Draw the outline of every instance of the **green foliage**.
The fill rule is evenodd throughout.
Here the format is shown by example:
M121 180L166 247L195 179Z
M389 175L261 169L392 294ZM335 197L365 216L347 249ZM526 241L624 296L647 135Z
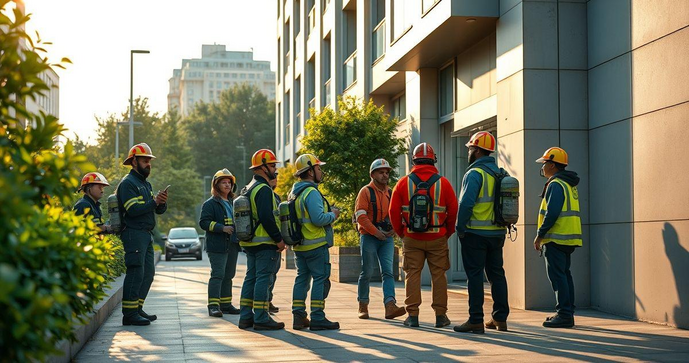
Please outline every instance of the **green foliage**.
M288 164L283 167L278 169L278 180L277 185L275 189L275 193L279 195L282 201L288 200L286 199L293 186L299 179L293 175L296 171L294 164Z
M184 120L184 128L187 134L196 171L202 176L211 176L218 170L224 167L228 168L237 178L237 183L240 188L248 183L253 175L247 170L250 165L250 158L256 150L263 148L275 149L275 119L274 102L269 100L254 86L246 84L240 84L221 93L219 102L209 104L199 102L193 112ZM245 151L240 147L245 146Z
M70 209L81 174L95 169L84 156L75 153L73 144L69 142L60 151L53 140L65 130L54 116L30 113L24 106L25 99L36 97L50 88L38 76L52 65L38 54L44 50L30 42L23 29L29 18L18 11L8 15L8 0L0 0L0 249L0 362L44 361L48 354L56 353L55 344L64 339L75 340L74 328L105 294L104 289L111 273L117 273L118 267L112 262L117 251L110 240L97 235L98 229L91 220L75 215ZM28 128L23 127L24 123L35 125Z
M124 254L125 254L122 242L118 236L114 235L106 235L103 237L105 241L111 245L111 250L112 258L107 262L108 275L113 278L118 277L122 275L126 272L126 267L124 261Z
M319 114L314 109L310 110L312 117L306 125L307 134L303 137L301 153L312 153L327 163L323 168L325 173L322 189L331 201L340 207L342 213L334 227L340 241L345 244L355 243L356 236L348 232L353 230L351 219L357 194L361 187L370 182L369 165L377 158L385 158L391 165L393 169L397 167L398 157L406 153L405 139L396 137L399 120L384 113L383 108L375 106L372 101L362 105L353 97L338 100L338 112L326 106Z

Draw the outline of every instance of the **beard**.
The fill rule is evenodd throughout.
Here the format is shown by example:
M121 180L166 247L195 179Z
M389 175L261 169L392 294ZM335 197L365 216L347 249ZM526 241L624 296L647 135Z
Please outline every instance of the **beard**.
M477 160L476 153L472 153L470 154L469 155L469 159L468 157L469 164L472 164Z
M140 174L146 178L150 175L151 168L150 166L146 167L142 167L139 165L136 166L136 171Z

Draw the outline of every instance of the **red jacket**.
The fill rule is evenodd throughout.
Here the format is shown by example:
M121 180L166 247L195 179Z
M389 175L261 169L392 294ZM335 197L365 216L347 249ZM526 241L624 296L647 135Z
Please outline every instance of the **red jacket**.
M390 221L396 233L401 237L407 236L413 239L420 240L433 240L445 236L448 238L455 232L455 222L458 210L458 202L454 191L451 184L445 177L441 177L436 183L440 183L439 194L438 198L439 202L435 207L446 207L445 211L436 213L439 218L439 223L442 227L430 230L422 233L409 231L406 227L408 219L408 212L403 212L402 207L409 205L410 195L409 185L410 183L408 176L403 176L399 181L393 190L389 211ZM417 165L412 168L411 173L414 173L423 181L427 180L434 174L439 172L433 165ZM436 184L430 190L430 197L436 201Z

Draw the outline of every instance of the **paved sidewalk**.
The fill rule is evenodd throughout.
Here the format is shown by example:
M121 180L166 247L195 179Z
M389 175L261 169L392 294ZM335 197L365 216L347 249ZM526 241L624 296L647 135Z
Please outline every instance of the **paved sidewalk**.
M424 302L421 307L421 327L414 329L403 327L402 319L384 320L379 283L373 283L371 294L371 320L357 320L356 284L334 284L326 304L327 317L341 323L342 330L325 332L295 331L291 329L291 292L295 270L283 270L279 273L274 302L281 310L276 319L286 322L287 330L272 332L259 332L237 329L238 316L228 315L220 319L208 317L206 306L209 265L205 256L203 261L161 261L157 266L157 275L145 307L147 312L158 314L158 320L146 327L122 327L119 307L75 359L79 362L138 361L190 362L213 361L361 361L392 360L405 362L424 361L526 361L533 362L582 360L587 361L689 361L689 331L627 320L591 310L578 312L576 329L547 330L540 325L548 313L513 309L509 319L509 332L488 331L483 335L463 334L452 332L452 326L440 329L433 327L434 315L430 307L431 294L427 289L423 294ZM451 294L449 316L455 326L467 319L467 297L460 294ZM244 274L244 259L241 257L233 292L236 307ZM397 295L400 301L404 300L403 283L397 283ZM486 304L485 311L490 311L490 305Z

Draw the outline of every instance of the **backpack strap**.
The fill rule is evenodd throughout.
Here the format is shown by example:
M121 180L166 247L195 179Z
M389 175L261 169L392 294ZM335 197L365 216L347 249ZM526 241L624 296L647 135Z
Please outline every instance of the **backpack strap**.
M414 173L409 173L409 178L417 188L420 183L426 183L429 190L432 185L433 185L441 178L440 174L433 174L430 178L425 181L423 181Z
M374 226L377 221L377 202L376 198L375 191L371 186L366 186L369 190L370 194L370 202L372 206L373 215L372 222Z

